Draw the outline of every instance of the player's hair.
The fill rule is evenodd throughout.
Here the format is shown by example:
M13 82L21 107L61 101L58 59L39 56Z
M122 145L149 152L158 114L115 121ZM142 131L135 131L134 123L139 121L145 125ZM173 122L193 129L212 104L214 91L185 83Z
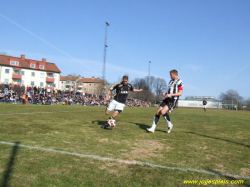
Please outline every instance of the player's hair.
M123 78L124 79L128 80L128 76L126 75L124 75Z
M178 75L178 71L174 69L170 71L170 74L174 74Z

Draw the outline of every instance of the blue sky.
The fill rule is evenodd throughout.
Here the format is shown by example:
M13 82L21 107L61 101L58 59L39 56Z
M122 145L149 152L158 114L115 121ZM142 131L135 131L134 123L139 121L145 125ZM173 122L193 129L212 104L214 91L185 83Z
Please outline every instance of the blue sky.
M41 1L27 0L2 0L0 8L0 53L19 57L22 53L29 59L40 60L45 57L48 62L56 63L64 76L70 74L81 75L85 77L102 77L104 49L105 27L105 22L109 23L107 40L106 67L106 80L112 83L119 81L124 74L128 74L131 82L134 78L143 78L149 74L149 61L151 61L150 68L150 75L163 78L168 82L170 69L177 69L180 77L184 83L184 91L182 99L186 96L213 96L218 97L222 92L226 92L230 89L235 90L246 99L250 97L250 4L250 0L104 0L45 0Z

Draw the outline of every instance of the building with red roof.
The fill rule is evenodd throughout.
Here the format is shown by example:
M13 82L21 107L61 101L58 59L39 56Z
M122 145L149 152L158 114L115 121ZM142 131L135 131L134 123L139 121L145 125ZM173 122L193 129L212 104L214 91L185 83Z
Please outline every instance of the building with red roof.
M103 92L103 88L105 91L106 94L109 88L109 83L106 82L99 78L95 78L93 75L92 78L86 78L79 75L80 76L73 76L69 75L67 76L61 76L60 79L59 87L61 90L68 91L74 91L84 93L101 95Z
M41 61L29 59L25 59L25 55L21 55L21 57L16 57L4 55L0 55L0 83L16 84L20 85L29 86L34 86L47 88L54 89L58 89L59 85L60 75L61 72L59 68L53 63L47 62L47 61L44 57Z

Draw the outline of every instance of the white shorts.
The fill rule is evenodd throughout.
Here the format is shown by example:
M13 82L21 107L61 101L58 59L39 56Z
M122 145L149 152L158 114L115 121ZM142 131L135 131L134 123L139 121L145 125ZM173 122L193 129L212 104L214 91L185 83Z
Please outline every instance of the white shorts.
M112 100L109 104L107 108L107 110L111 111L115 110L119 111L117 110L123 111L125 104L117 102L118 101Z
M206 105L203 105L203 108L206 108Z

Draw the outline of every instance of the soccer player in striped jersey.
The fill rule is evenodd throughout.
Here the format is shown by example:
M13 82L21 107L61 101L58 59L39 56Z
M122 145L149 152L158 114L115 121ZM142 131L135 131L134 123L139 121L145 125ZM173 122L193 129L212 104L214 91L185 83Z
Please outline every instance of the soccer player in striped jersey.
M106 101L109 102L109 97L112 91L115 90L116 90L116 94L114 98L109 104L105 112L106 115L109 115L111 111L114 111L113 115L110 117L109 118L107 121L110 119L115 119L117 115L123 111L127 97L129 93L129 91L138 92L140 92L144 90L142 89L134 89L132 85L129 83L128 82L128 76L124 75L126 76L123 76L123 81L117 83L110 88L106 96ZM105 129L107 126L107 122L106 122L100 127Z
M181 81L178 77L178 71L176 70L171 70L170 72L170 76L171 80L169 82L169 87L167 92L162 94L165 99L162 101L159 107L153 120L152 126L149 128L147 128L147 132L149 132L154 133L155 129L160 117L162 114L167 123L168 127L168 133L170 133L173 127L173 125L170 120L169 114L167 113L171 113L175 107L179 98L179 96L181 96L183 92L183 86L182 79Z

